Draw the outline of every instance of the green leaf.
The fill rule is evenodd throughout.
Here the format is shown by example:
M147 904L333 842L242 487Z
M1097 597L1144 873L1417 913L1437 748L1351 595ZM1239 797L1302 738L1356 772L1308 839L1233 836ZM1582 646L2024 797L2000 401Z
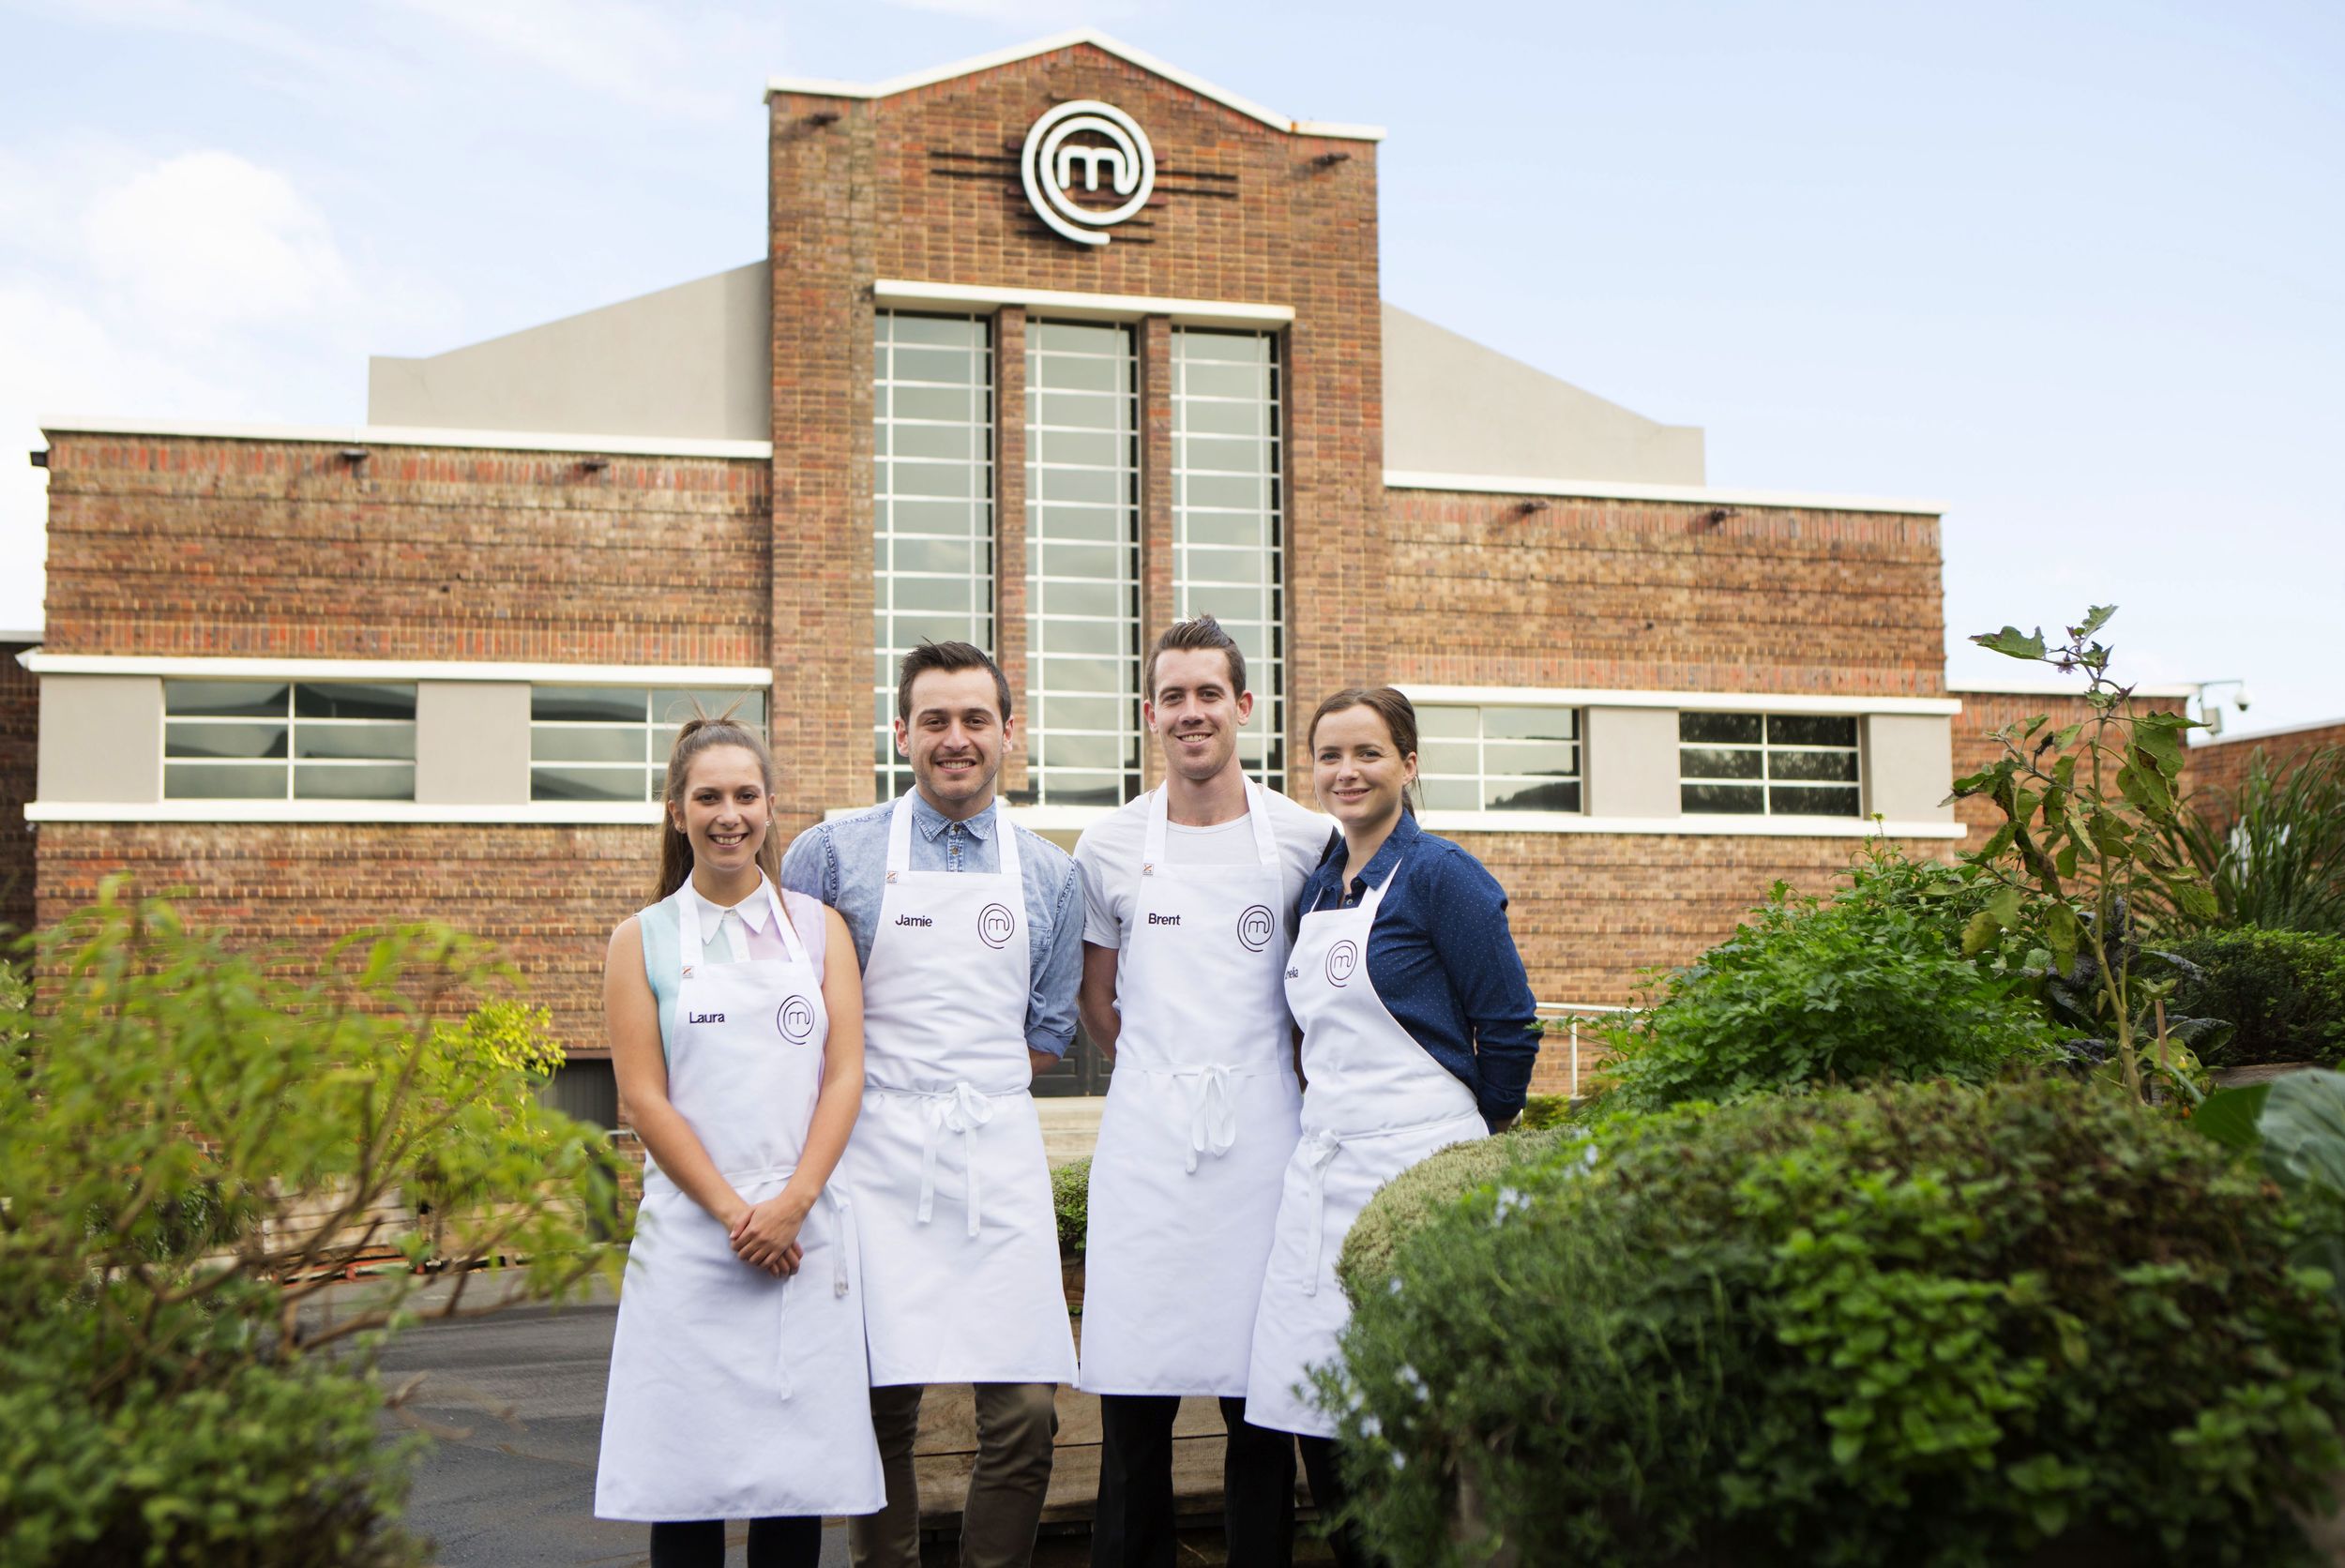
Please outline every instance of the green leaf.
M2029 660L2042 660L2045 655L2046 647L2040 626L2032 634L2023 633L2014 626L2007 626L1999 632L1974 635L1968 639L1979 646L2016 658Z
M2308 1188L2345 1199L2345 1075L2319 1068L2287 1074L2271 1081L2259 1126L2263 1141L2267 1169L2285 1187L2297 1192Z
M2084 621L2079 626L2071 629L2072 637L2079 640L2089 638L2108 623L2119 607L2113 605L2091 607Z
M2214 1091L2195 1109L2190 1123L2201 1134L2228 1148L2241 1152L2253 1151L2262 1140L2257 1124L2264 1109L2272 1085L2268 1082Z
M2046 929L2054 967L2064 973L2074 970L2080 931L2078 917L2073 908L2065 902L2055 902L2047 911Z
M1990 910L1981 910L1974 914L1966 924L1962 933L1961 947L1965 957L1973 957L1995 945L2001 938L2003 927Z

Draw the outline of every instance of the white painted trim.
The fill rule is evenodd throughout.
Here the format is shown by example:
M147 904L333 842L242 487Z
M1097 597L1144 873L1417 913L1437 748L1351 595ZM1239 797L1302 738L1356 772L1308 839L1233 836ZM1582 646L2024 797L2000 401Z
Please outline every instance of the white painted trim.
M1856 716L1885 715L1949 717L1961 712L1961 702L1952 699L1801 694L1783 694L1418 685L1410 682L1398 687L1414 701L1433 704L1554 707L1656 708L1713 712L1769 712Z
M1387 489L1574 498L1689 503L1736 506L1941 516L1947 510L1944 502L1805 492L1732 490L1701 486L1656 485L1514 476L1445 474L1386 470L1383 478Z
M1949 692L1983 696L2046 696L2081 698L2086 687L2075 682L2050 675L2039 677L2021 675L1992 682L1950 680L1946 683ZM2135 696L2166 699L2196 699L2201 690L2199 685L2191 683L2158 685L2138 685L2133 687Z
M137 419L110 416L54 416L38 421L44 434L103 434L197 439L319 443L344 445L423 446L471 449L566 452L618 456L643 456L771 460L771 442L582 433L567 433L358 425L285 425L234 422Z
M1382 128L1311 121L1295 121L1218 86L1087 26L1067 31L877 83L857 83L832 80L777 76L768 80L766 92L859 99L881 98L1017 62L1054 51L1087 43L1270 127L1295 134L1379 142L1386 135Z
M24 643L38 645L44 635L40 626L23 629L8 630L0 629L0 644ZM20 659L24 656L19 655Z
M30 822L81 822L425 825L431 824L576 825L658 824L663 809L659 802L528 802L446 805L397 802L308 800L165 800L135 803L32 802L24 807L24 820Z
M875 303L882 308L952 307L985 310L1014 305L1043 312L1079 318L1132 320L1150 315L1165 315L1183 324L1247 326L1278 326L1293 323L1295 313L1292 306L1082 293L1004 286L970 285L883 279L873 284Z
M2345 726L2345 716L2256 731L2230 732L2202 740L2194 735L2194 742L2202 748L2239 745L2249 745L2307 732Z
M36 674L114 675L201 679L383 680L524 682L548 685L738 686L771 687L773 671L759 667L703 667L517 663L431 660L166 656L52 654L36 648L19 656L20 664Z
M1427 810L1418 813L1418 821L1426 830L1441 833L1532 833L1856 838L1874 837L1960 840L1968 830L1961 822L1885 821L1856 819L1692 814L1669 818L1602 818L1566 813Z

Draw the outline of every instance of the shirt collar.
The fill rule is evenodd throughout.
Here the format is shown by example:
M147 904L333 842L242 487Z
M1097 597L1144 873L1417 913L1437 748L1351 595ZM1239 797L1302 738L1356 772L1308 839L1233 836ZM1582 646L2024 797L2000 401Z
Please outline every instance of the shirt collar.
M770 915L771 906L767 896L768 884L761 872L758 887L737 904L730 906L719 905L701 895L688 880L684 885L693 900L697 912L704 943L713 942L727 912L737 913L753 932L763 932Z
M1332 833L1322 864L1322 873L1328 886L1337 889L1341 897L1350 897L1364 892L1366 887L1379 885L1388 877L1401 854L1423 831L1413 813L1404 810L1399 822L1358 877L1346 885L1342 875L1348 851L1339 831Z
M925 838L935 841L954 823L915 789L913 797L914 823ZM993 829L994 809L991 807L958 824L970 836L980 843L988 841Z

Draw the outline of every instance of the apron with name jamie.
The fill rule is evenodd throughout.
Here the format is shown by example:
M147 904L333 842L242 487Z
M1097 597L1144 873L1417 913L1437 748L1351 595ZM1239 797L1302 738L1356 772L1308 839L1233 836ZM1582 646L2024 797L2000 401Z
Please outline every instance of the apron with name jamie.
M1274 1244L1253 1333L1246 1419L1266 1428L1330 1438L1336 1430L1309 1384L1308 1368L1333 1363L1351 1309L1334 1272L1344 1240L1367 1202L1385 1182L1442 1148L1488 1136L1474 1095L1395 1021L1371 985L1365 958L1377 910L1403 866L1399 864L1356 907L1305 913L1285 973L1287 1003L1303 1033L1302 1138L1285 1172Z
M802 1225L800 1270L780 1279L740 1259L722 1226L647 1159L636 1237L630 1248L614 1338L594 1507L599 1518L657 1521L871 1513L885 1505L885 1487L870 1423L856 1237L850 1206L835 1178ZM828 1021L819 980L779 896L766 884L769 913L787 948L787 960L704 961L698 908L687 886L669 900L678 921L681 971L667 1047L668 1094L728 1184L750 1204L779 1194L797 1162L821 1084Z
M1279 856L1263 792L1249 779L1246 792L1256 858L1246 866L1168 866L1166 790L1153 791L1128 939L1121 957L1121 1028L1090 1181L1081 1387L1097 1394L1238 1396L1247 1391L1250 1339L1279 1202L1279 1175L1297 1142L1299 1095L1292 1066L1292 1035L1282 981L1287 947Z
M861 1240L871 1385L1073 1381L1075 1358L1060 1266L1055 1214L1023 1031L1030 992L1029 932L1015 831L997 803L991 809L997 873L912 871L912 796L896 802L890 822L885 890L865 975L866 1089L862 1111L839 1173L855 1201Z

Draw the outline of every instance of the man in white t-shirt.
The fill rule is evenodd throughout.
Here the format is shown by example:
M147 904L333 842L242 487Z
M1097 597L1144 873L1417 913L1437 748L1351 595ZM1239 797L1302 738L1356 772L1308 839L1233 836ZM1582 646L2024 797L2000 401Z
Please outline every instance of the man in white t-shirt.
M1171 1437L1181 1396L1218 1396L1229 1439L1225 1470L1225 1525L1233 1568L1287 1563L1291 1548L1294 1460L1292 1440L1244 1422L1251 1333L1288 1162L1299 1137L1299 1094L1283 981L1293 904L1329 840L1329 821L1248 779L1237 755L1237 734L1253 712L1242 652L1209 615L1169 627L1147 658L1142 716L1166 758L1166 782L1086 830L1075 851L1085 907L1080 1014L1087 1033L1116 1063L1092 1169L1080 1386L1101 1396L1103 1441L1092 1557L1093 1568L1171 1568L1174 1559Z

